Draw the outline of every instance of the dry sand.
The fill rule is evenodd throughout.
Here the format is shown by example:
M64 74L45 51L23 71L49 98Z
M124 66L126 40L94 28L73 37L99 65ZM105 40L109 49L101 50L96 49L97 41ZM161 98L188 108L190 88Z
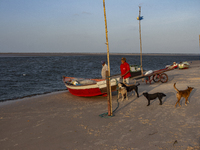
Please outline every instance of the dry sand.
M200 149L200 74L200 61L194 61L190 69L184 70L175 70L167 72L170 80L166 83L154 83L150 85L142 82L139 88L140 97L133 96L129 96L129 100L121 102L119 109L115 112L115 116L110 118L102 118L98 116L102 113L107 112L107 99L101 96L97 97L87 98L73 96L67 91L59 92L12 101L0 103L0 150L49 150L104 150L155 150L160 149L195 150ZM181 90L186 89L188 85L195 87L190 96L188 106L184 106L184 99L181 100L181 108L175 108L176 98L176 93L173 87L173 82L177 82L177 88ZM167 97L163 99L163 105L159 105L159 100L152 101L150 106L147 107L147 99L141 94L146 91L150 93L159 92L165 93ZM113 101L113 110L117 105L116 99L117 97L114 92Z

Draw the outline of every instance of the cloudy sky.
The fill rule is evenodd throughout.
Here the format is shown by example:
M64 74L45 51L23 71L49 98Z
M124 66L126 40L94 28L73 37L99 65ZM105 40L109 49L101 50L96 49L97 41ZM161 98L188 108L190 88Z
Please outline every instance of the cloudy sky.
M0 52L90 52L101 53L106 52L106 48L105 27L103 9L103 0L0 0ZM106 0L106 7L108 27L109 45L111 53L137 53L140 51L139 46L139 21L136 19L139 13L139 4L142 8L141 14L145 18L141 21L142 29L142 44L144 53L200 53L199 46L200 22L200 0L115 0Z

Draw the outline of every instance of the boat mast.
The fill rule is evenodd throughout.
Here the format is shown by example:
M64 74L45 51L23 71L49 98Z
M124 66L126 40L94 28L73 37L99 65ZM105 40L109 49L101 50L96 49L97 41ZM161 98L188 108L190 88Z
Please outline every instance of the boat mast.
M143 71L142 60L142 46L141 33L141 23L142 17L140 16L141 14L141 6L139 6L139 19L138 17L139 23L139 28L140 42L140 57L141 71L142 76L143 75Z
M112 116L112 95L110 83L110 65L109 54L109 50L108 35L107 26L106 13L105 4L105 0L103 0L104 15L105 25L106 42L105 44L107 45L107 54L108 70L107 75L108 77L106 78L107 82L107 91L108 97L107 95L108 101L108 116Z

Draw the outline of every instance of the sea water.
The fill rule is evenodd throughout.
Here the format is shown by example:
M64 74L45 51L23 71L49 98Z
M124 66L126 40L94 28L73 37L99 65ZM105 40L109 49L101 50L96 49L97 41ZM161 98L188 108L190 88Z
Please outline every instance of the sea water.
M0 57L0 101L10 100L30 96L52 92L56 91L65 90L66 88L62 80L62 76L74 77L81 78L101 78L101 60L107 61L107 55L93 55L91 56L67 56L45 57ZM190 56L192 55L184 56L154 56L143 56L143 66L144 70L156 70L165 68L165 66L171 64L175 61L176 62L195 60L199 60L199 56ZM126 56L127 62L131 65L140 65L140 56L115 55L111 55L110 58L111 75L119 74L120 70L121 58Z

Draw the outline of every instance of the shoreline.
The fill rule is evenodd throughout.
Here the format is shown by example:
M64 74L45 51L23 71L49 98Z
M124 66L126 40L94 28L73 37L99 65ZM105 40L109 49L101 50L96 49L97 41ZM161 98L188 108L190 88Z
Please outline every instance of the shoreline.
M60 90L62 91L47 92L43 94L36 94L29 96L25 96L20 98L14 99L4 100L0 101L0 107L2 107L6 105L18 102L27 101L31 99L38 98L40 98L53 95L61 94L67 92L68 94L68 90Z
M39 94L34 94L20 97L16 98L6 99L4 100L0 100L0 106L2 102L3 103L10 101L8 102L12 101L16 101L21 100L26 98L30 98L34 97L41 96L49 94L51 94L59 92L63 92L68 91L67 87L66 89L62 89L60 90L47 92ZM191 60L193 61L188 60L188 61L190 64L191 65L198 64L200 61L200 60Z
M45 57L62 56L93 56L108 55L105 53L0 53L0 57ZM196 54L182 53L144 53L141 55L146 56L200 56L200 54ZM124 56L128 55L135 56L140 56L140 53L110 53L110 55L126 55Z
M20 97L16 98L7 99L3 100L0 100L0 106L1 104L2 103L10 101L14 101L21 100L27 98L35 97L49 94L60 92L69 91L66 89L62 89L60 90L54 91L41 93L39 94L34 94Z

